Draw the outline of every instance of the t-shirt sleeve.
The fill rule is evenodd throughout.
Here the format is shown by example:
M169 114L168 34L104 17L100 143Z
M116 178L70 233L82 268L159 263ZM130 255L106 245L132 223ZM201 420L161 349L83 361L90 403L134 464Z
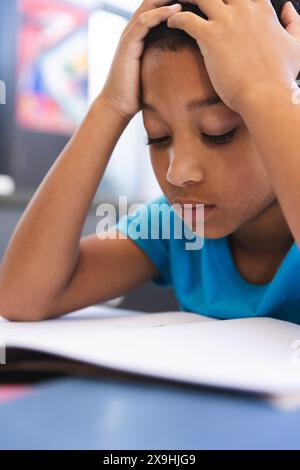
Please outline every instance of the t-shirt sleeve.
M153 283L163 287L171 286L169 251L169 239L162 236L161 218L164 214L171 209L165 197L161 196L145 204L141 204L133 213L122 216L116 224L112 228L121 232L135 242L138 247L142 249L158 269L160 274L152 279Z

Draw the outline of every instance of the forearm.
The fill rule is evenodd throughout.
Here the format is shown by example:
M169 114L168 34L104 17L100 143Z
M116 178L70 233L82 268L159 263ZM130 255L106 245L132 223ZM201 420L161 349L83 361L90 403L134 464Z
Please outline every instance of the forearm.
M49 171L28 206L15 231L6 251L0 270L0 309L7 308L13 309L21 298L24 308L33 304L39 309L53 298L69 280L76 265L81 231L89 208L115 145L128 122L116 113L100 97L94 102L82 124Z
M239 111L248 129L252 139L268 173L275 193L281 206L296 243L300 246L300 104L295 98L295 88L288 86L266 85L266 86L260 90L253 90L253 95L243 98Z

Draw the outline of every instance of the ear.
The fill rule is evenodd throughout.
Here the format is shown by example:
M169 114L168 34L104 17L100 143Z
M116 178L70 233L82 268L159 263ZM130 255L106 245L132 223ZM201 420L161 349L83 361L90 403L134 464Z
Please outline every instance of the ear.
M300 40L300 16L291 1L287 1L283 6L281 12L281 20L284 27L289 34L295 38L299 40Z

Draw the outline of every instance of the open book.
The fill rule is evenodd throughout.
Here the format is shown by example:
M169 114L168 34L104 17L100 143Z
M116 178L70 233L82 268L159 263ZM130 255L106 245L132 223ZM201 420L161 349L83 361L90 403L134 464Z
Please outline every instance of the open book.
M0 345L6 346L6 364L0 365L0 377L8 371L16 371L16 363L24 372L35 364L33 351L46 354L48 361L40 362L40 369L50 364L59 371L60 361L69 367L72 373L72 363L81 366L81 370L94 371L101 368L148 377L171 380L198 385L277 396L300 397L300 325L265 317L228 320L218 320L193 313L185 312L146 313L112 308L104 305L96 307L89 307L56 319L47 320L40 322L9 322L0 316Z

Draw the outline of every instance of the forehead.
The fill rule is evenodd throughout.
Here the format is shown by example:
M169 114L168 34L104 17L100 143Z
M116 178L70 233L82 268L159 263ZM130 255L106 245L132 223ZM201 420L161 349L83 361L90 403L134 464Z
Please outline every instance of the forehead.
M172 100L175 96L180 99L187 101L196 94L205 97L214 95L215 92L207 72L203 58L200 52L195 49L189 48L184 48L177 51L163 51L157 48L151 47L144 54L141 66L141 78L143 101L150 102L155 102Z

